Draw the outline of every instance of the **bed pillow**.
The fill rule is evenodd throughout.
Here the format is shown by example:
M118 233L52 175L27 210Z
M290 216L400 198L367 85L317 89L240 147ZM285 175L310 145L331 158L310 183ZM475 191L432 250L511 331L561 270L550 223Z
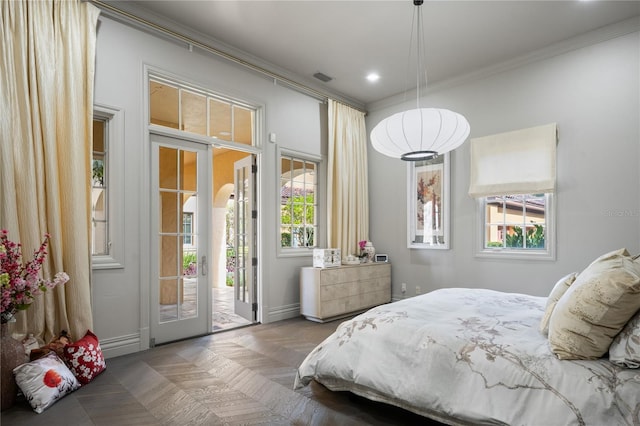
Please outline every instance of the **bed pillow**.
M73 373L81 384L87 384L103 371L106 367L105 360L99 344L97 336L88 330L83 338L73 343L69 344L64 347L64 357L67 364Z
M34 361L20 365L13 370L17 384L27 400L36 413L41 413L61 398L80 387L80 384L74 375L54 351Z
M608 350L614 338L640 307L640 263L635 261L624 248L601 256L590 264L577 278L558 301L551 315L549 323L549 342L552 350L559 359L597 359L602 357Z
M640 368L640 310L625 326L621 332L615 337L609 349L609 357L610 361L620 366L630 368Z
M558 301L565 293L570 286L575 280L578 274L576 271L561 278L554 286L549 294L545 308L545 311L542 318L539 329L542 334L547 335L548 333L549 320L553 310Z

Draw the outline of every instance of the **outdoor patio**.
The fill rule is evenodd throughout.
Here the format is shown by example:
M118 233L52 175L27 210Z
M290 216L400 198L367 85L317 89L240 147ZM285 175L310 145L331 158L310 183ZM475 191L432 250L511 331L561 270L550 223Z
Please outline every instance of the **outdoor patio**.
M213 333L231 329L242 326L250 325L251 322L234 313L234 287L226 286L225 287L213 288ZM184 301L181 307L181 314L183 318L188 318L196 315L196 307L197 303L196 294L196 280L184 279ZM175 321L178 317L178 312L176 304L166 304L160 306L160 315L161 321Z
M234 314L234 287L224 286L226 287L213 288L213 333L251 324L251 322L238 315Z

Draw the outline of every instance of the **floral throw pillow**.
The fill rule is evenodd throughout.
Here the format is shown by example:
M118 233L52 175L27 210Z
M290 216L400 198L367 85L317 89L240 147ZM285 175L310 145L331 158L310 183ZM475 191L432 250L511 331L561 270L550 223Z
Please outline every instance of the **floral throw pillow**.
M640 308L640 261L630 255L625 248L603 254L582 271L558 301L549 319L549 342L552 352L560 359L598 359L605 355L616 336Z
M41 413L50 406L64 396L80 387L80 384L74 375L59 357L53 351L34 361L20 365L13 370L16 380L18 386L36 413Z
M615 337L609 349L609 357L610 361L620 366L630 368L640 368L640 310L625 326L621 332Z
M87 384L92 380L106 368L106 364L104 358L97 336L88 330L83 338L64 347L64 356L67 364L80 383Z

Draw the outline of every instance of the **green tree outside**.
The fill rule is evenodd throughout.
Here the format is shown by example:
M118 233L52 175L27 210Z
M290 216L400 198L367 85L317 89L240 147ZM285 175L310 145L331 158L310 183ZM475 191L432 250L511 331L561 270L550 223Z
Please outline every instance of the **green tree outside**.
M293 236L303 247L312 247L315 245L314 240L314 229L313 225L315 216L315 211L314 206L315 196L312 192L305 195L299 194L288 198L285 204L281 205L281 223L284 225L291 225L291 232L281 231L281 247L291 247Z

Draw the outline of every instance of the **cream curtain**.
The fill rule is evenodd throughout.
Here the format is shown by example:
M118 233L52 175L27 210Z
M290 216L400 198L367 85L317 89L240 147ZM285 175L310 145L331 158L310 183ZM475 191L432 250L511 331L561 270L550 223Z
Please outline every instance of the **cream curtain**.
M470 183L469 194L474 197L482 197L496 195L504 195L554 192L556 179L556 160L557 128L555 123L546 125L472 139L470 150Z
M64 271L70 276L69 282L38 297L32 305L18 316L17 330L31 332L47 341L64 329L70 332L73 338L80 338L93 327L90 294L90 271L91 265L90 236L91 217L90 202L90 165L92 141L92 115L96 28L99 11L93 5L74 0L68 1L3 1L1 5L0 86L0 227L8 230L10 240L22 242L24 255L29 259L47 232L51 234L47 260L43 268L44 276L50 278L57 272Z
M368 177L367 154L367 140L364 113L330 99L328 106L328 120L329 134L327 214L328 220L328 247L333 248L340 248L343 258L350 254L358 254L358 240L369 240Z

